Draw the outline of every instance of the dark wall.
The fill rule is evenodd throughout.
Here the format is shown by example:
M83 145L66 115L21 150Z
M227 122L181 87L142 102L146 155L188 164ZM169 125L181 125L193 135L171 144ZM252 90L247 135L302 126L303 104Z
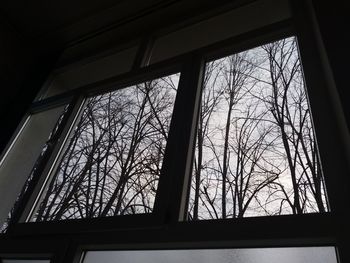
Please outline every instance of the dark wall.
M313 3L317 20L318 20L320 31L333 75L336 87L340 96L341 105L346 119L348 131L349 132L350 126L350 109L349 96L350 92L349 77L349 41L348 34L349 30L348 26L349 22L349 8L346 6L345 1L322 1L314 0ZM349 210L344 215L336 215L337 219L337 226L338 230L337 241L338 255L343 262L350 262L349 243L349 237L350 233L349 220L348 216L343 216L345 215L349 215ZM342 177L338 176L345 189L345 197L342 201L344 207L347 207L350 199L349 194L349 174L345 173Z
M342 103L342 107L347 121L348 128L350 128L350 107L349 96L350 92L349 77L349 39L348 35L349 31L349 15L350 9L346 6L345 1L322 1L314 0L313 3L316 16L319 24L320 30L326 50L335 81L340 97Z
M0 83L1 87L0 104L0 152L3 150L22 117L38 91L46 75L50 69L54 56L46 54L41 54L35 49L35 45L23 37L2 17L0 17Z

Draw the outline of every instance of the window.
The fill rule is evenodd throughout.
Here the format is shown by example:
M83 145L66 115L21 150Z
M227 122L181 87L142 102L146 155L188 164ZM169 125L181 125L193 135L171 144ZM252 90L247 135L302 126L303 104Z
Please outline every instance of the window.
M340 116L334 109L333 93L325 75L318 41L310 32L314 30L301 14L306 14L305 10L294 11L294 1L259 0L255 1L234 1L234 9L209 11L208 17L198 17L177 25L148 32L144 39L122 39L131 42L111 55L93 62L88 59L55 71L33 103L2 159L0 169L0 192L5 205L0 206L0 219L5 230L0 236L0 262L12 262L38 259L69 263L161 261L210 262L326 262L346 262L345 233L344 201L347 195L345 179L348 175ZM144 13L132 21L119 24L142 23ZM91 40L98 42L102 30ZM186 1L173 1L167 8ZM88 40L83 40L86 50L90 49ZM280 11L274 16L273 5ZM63 55L69 57L69 47Z
M272 24L289 18L291 16L287 1L282 1L267 0L263 1L254 1L238 9L234 9L223 13L206 20L180 29L174 32L162 35L155 39L150 59L150 64L156 63L165 59L207 46L241 34L257 28ZM251 17L254 16L254 19L248 19L245 17ZM260 16L259 13L264 13L264 16ZM186 41L181 40L186 39Z
M152 212L162 165L163 159L178 82L179 75L171 75L118 90L87 98L79 118L64 148L61 158L44 189L29 220L36 222L69 219L101 217Z
M48 155L54 146L54 142L58 137L60 132L59 127L68 108L65 104L62 106L56 107L43 111L34 113L25 118L24 124L3 158L0 167L1 176L0 185L1 192L8 202L4 202L0 209L0 232L6 230L11 219L29 186L33 181L37 179L38 174L41 175L42 162L47 160ZM16 180L12 179L14 174L16 175ZM17 165L20 159L22 165Z
M189 212L191 220L202 219L229 218L322 212L328 211L323 178L319 154L308 101L301 62L299 57L296 37L290 37L222 58L207 62L205 68L201 106L199 112L195 154L193 163L192 188L189 204Z
M229 263L233 262L238 263L243 263L247 262L252 263L301 263L305 262L316 263L337 263L336 258L335 249L331 247L317 247L293 248L290 247L286 248L270 248L236 249L199 249L195 250L191 249L185 250L162 250L140 251L87 251L84 256L82 263L95 263L99 262L112 263L116 262L127 263L139 263L137 262L152 263L164 262L173 263L180 262L193 263L201 262L205 263L214 262Z
M58 69L54 72L51 75L43 89L40 99L42 99L67 92L94 82L115 76L119 74L127 72L131 70L133 59L137 51L137 47L132 47L117 51L110 54L111 50L106 54L101 54L97 57L90 58L68 66Z

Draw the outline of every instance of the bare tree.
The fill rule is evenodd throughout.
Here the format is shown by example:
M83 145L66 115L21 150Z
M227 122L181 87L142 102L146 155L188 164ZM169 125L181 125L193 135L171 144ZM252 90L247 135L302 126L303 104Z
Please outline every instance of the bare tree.
M283 146L283 152L282 157L287 161L290 178L293 190L292 194L288 193L282 184L279 185L285 195L285 199L290 206L294 214L299 214L307 212L324 212L327 210L326 205L322 173L315 136L310 113L300 59L298 55L297 44L295 38L289 38L263 46L268 63L271 87L269 96L264 96L263 99L269 109L278 128L278 134Z
M189 205L189 215L192 220L203 219L287 214L294 213L322 212L327 211L321 166L307 98L303 75L295 38L288 38L270 44L207 63L203 87L202 102L199 114L196 148L194 162L192 190Z
M275 180L276 173L263 176L261 171L264 166L258 164L266 147L265 138L269 131L268 127L262 130L260 121L264 116L266 111L257 111L258 104L254 105L247 99L257 80L250 78L256 67L249 61L249 53L245 52L219 60L208 63L205 77L203 94L198 126L195 161L194 166L195 190L190 203L190 210L193 208L192 219L199 219L198 210L201 206L201 218L212 218L243 217L256 193L267 186L270 181ZM198 175L203 174L202 178Z
M36 212L33 216L32 221L43 221L67 219L100 217L126 214L145 213L152 212L159 177L175 98L178 79L178 75L173 75L120 90L96 96L88 99L83 111L69 142L66 146L60 162L41 199Z
M200 196L201 178L201 173L203 168L203 157L204 137L208 136L209 126L212 114L216 111L221 98L218 94L223 92L218 90L216 82L219 76L221 70L220 65L222 64L215 61L207 63L206 65L203 83L202 101L201 106L199 112L199 117L197 133L196 142L196 154L194 162L194 176L195 184L194 188L193 217L194 221L198 219L199 200Z

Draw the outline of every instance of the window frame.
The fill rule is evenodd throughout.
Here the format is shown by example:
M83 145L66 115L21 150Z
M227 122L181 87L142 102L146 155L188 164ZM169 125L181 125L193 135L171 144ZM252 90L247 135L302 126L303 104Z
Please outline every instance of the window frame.
M52 109L66 105L67 109L65 113L63 112L61 113L63 117L60 124L57 128L56 135L58 137L53 140L52 144L55 145L59 143L59 138L63 131L64 134L64 127L66 123L75 101L73 97L68 94L65 96L60 96L55 100L49 99L48 101L33 103L24 116L22 120L18 129L17 129L12 142L9 145L1 158L4 160L9 152L15 144L17 140L21 134L27 123L30 119L32 115L39 114ZM55 148L58 147L54 147L45 152L46 158L47 159L46 163L41 162L36 168L39 170L39 177L37 171L31 179L27 179L28 185L26 191L23 191L24 185L21 191L17 196L22 195L19 200L16 200L14 204L15 208L12 215L8 229L11 232L12 225L16 223L19 219L21 215L20 211L24 210L28 202L30 197L33 193L35 187L38 183L42 177L41 175L45 172L45 167L50 161L51 157L55 152ZM39 156L35 159L38 160Z
M316 37L309 33L317 30L311 25L304 24L310 19L300 3L300 7L293 6L295 14L292 19L276 23L220 42L143 68L136 67L129 72L116 77L79 88L68 93L81 100L85 96L99 93L103 90L110 90L112 86L125 87L167 72L166 67L180 69L181 75L162 169L167 174L166 179L159 181L157 197L159 201L155 210L155 216L132 215L133 219L126 216L55 222L29 223L17 223L3 239L0 235L0 251L16 251L23 254L24 248L38 237L48 241L47 248L40 251L48 251L56 245L54 238L58 236L69 244L55 251L54 255L60 255L56 262L78 262L82 251L91 248L111 249L120 248L128 249L193 248L214 248L296 246L340 246L344 251L344 244L338 233L342 230L339 222L346 223L345 210L342 206L346 196L346 189L339 179L345 179L349 168L346 164L346 157L337 151L337 144L328 138L335 134L340 136L334 140L342 143L340 121L331 118L340 113L335 111L315 121L315 111L325 113L324 104L334 107L334 102L327 94L334 92L330 90L332 85L323 74L325 65ZM319 147L331 212L320 214L287 215L274 217L259 217L236 219L221 219L189 222L184 220L191 177L191 166L194 148L194 133L196 129L204 61L243 50L292 35L294 33L297 37L304 69L307 89ZM68 95L63 94L39 102L44 109L48 105ZM15 240L24 236L30 237L14 249L16 241L6 243L7 238ZM343 251L339 257L344 260L348 252ZM326 129L330 125L334 125L335 129Z
M22 212L16 216L12 227L7 230L10 234L23 233L31 234L40 233L58 233L87 232L92 231L88 229L101 230L147 226L153 226L159 224L163 218L160 211L162 211L161 202L156 201L154 205L154 212L149 214L124 215L120 216L99 218L66 220L58 221L36 222L28 222L28 216L30 216L34 204L45 186L46 180L50 180L51 173L60 158L60 154L67 140L76 120L78 119L84 104L85 99L92 96L129 87L140 83L175 73L180 73L183 65L183 58L174 60L172 64L164 64L153 67L150 69L141 69L131 74L130 73L81 87L73 91L68 93L72 101L72 108L68 114L66 122L61 124L62 128L64 129L62 137L51 155L49 160L46 164L42 174L31 187L27 194L27 198L21 202L20 207ZM40 109L42 111L53 107L52 102L56 105L58 100L66 94L62 94L36 103ZM156 200L160 199L158 192L164 179L161 179L158 186ZM170 137L170 130L173 130L174 121L171 121L168 137ZM165 157L162 165L167 162ZM178 94L180 89L180 83L178 89ZM167 173L163 170L161 174ZM168 176L162 176L166 179ZM181 74L180 79L179 84L181 81Z

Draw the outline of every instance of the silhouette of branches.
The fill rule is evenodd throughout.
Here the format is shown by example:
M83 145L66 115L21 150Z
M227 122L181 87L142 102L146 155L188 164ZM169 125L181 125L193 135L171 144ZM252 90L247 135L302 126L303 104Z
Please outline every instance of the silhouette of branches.
M290 214L297 214L328 211L319 156L309 108L301 64L299 57L295 38L288 38L207 63L205 72L193 167L192 186L189 203L189 216L190 220Z
M93 97L88 99L74 130L71 135L62 155L61 160L51 178L31 220L36 221L46 221L68 219L102 217L129 214L148 213L152 211L162 164L175 97L179 75L173 75Z

